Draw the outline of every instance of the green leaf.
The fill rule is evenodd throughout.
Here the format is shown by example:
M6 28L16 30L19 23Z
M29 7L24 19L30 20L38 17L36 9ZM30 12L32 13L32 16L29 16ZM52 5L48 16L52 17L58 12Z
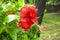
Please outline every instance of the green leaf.
M19 0L18 2L20 7L24 6L24 0Z
M17 27L18 29L17 24L15 20L13 21L9 23L8 22L7 32L9 35L10 33L10 35L13 40L17 40Z
M38 39L40 38L36 37L36 33L32 39L33 40L40 40Z
M3 2L0 0L0 4L1 6Z
M4 24L2 23L0 23L0 35L2 33L5 28Z
M0 13L3 9L0 5Z
M15 15L16 19L16 20L20 20L20 19L19 15Z
M13 40L17 40L17 36L16 29L11 28L7 28L9 29L7 30Z
M30 30L30 32L32 32L34 34L38 33L39 31L40 33L39 29L36 24L33 24Z
M3 22L6 15L7 14L5 14L2 12L0 12L0 22Z
M27 35L25 33L23 36L23 40L29 40Z
M24 5L25 5L24 0L18 0L18 1L15 6L16 6L19 11Z
M17 19L17 21L19 17L17 16L19 15L7 15L9 16L5 17L4 22L7 23L5 22L9 23L14 20Z

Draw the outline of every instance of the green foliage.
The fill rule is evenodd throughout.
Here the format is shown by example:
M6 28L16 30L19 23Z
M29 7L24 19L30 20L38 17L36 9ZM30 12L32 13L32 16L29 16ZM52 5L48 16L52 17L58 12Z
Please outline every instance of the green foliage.
M17 23L19 19L20 21L19 13L20 9L25 5L24 0L0 0L0 40L38 40L38 38L40 35L40 33L36 25L33 25L30 30L26 32L21 28L18 27L18 23ZM30 1L32 2L32 0ZM33 3L31 3L31 4L32 4Z
M0 35L2 33L5 28L5 25L2 23L0 23Z
M35 5L37 3L35 1L37 0L29 0L29 4L31 4Z
M6 31L9 35L10 33L10 37L11 36L13 40L17 40L17 30L16 32L17 28L17 25L16 20L13 21L7 24L8 25L6 29Z
M60 2L60 0L47 0L48 4L51 4Z

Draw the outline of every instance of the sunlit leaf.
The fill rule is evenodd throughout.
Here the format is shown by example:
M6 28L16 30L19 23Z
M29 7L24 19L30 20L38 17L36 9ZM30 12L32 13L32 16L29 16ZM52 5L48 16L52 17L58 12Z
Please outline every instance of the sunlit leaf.
M16 19L19 19L17 18L20 16L16 15L11 14L13 15L9 15L5 18L4 22L7 22L8 23Z
M23 40L29 40L27 35L25 33L23 36Z

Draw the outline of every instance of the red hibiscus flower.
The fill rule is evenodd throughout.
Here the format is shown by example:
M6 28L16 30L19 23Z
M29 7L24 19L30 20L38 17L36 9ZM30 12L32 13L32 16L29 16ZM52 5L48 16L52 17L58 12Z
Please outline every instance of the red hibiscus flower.
M23 28L24 30L28 30L31 27L32 24L34 24L34 22L39 22L37 21L37 16L36 16L37 8L35 6L25 6L20 10L20 18L22 19L18 23L19 24L19 27ZM35 21L33 22L33 21Z

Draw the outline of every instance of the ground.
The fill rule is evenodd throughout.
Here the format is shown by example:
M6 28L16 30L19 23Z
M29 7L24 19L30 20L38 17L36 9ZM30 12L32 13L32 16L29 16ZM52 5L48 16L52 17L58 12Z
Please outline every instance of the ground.
M45 28L46 26L46 33L42 32L41 31L41 35L40 40L60 40L60 13L45 13L45 15L44 15L42 24Z

